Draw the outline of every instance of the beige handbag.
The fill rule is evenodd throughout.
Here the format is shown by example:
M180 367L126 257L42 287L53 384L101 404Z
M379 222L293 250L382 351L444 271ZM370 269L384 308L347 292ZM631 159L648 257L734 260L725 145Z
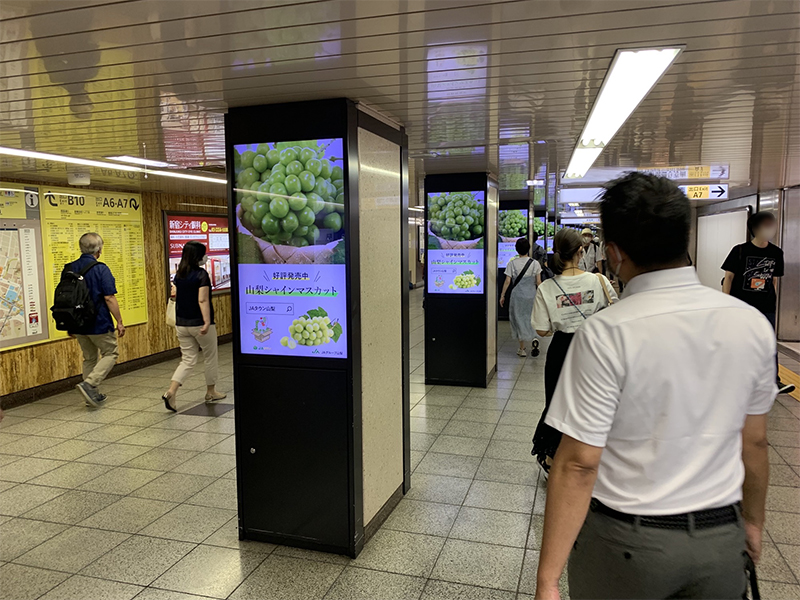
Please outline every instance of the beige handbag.
M169 326L176 327L176 302L174 298L170 298L167 305L165 322Z

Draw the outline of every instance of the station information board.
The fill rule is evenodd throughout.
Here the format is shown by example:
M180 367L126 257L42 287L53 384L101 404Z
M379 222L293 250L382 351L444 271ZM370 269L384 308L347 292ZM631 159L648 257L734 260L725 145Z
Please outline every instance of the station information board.
M485 191L464 191L460 192L428 193L427 198L428 229L427 276L426 280L428 293L454 294L482 294L484 289L484 241Z
M509 261L513 259L517 256L516 245L517 240L528 237L528 209L514 209L512 210L499 210L498 215L498 268L505 268Z
M347 321L345 227L344 216L347 192L344 181L343 139L335 138L314 140L244 144L234 146L236 217L241 352L246 354L333 358L347 358Z
M108 266L116 280L117 298L125 326L145 323L147 319L146 281L141 196L137 194L70 189L40 186L40 199L45 280L48 299L52 299L64 266L80 257L78 241L85 232L96 232L102 237L104 243L100 260ZM66 332L57 331L48 310L50 329L50 339L59 339L67 336Z
M179 265L183 248L188 241L196 241L206 246L208 259L204 267L208 272L212 287L212 291L217 292L230 290L230 264L228 218L226 215L178 213L165 212L165 238L167 246L168 268L168 277L171 282Z

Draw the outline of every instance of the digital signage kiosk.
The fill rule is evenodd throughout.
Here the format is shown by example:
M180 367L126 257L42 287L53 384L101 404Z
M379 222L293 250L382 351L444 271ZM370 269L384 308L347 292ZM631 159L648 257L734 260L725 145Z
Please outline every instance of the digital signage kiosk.
M528 200L501 200L499 205L498 218L498 235L497 239L498 253L497 266L498 270L497 283L498 305L498 320L508 320L508 304L499 307L499 300L505 281L505 270L508 262L517 257L516 243L519 238L530 238L530 228L529 217L530 213Z
M485 387L496 368L497 348L497 184L484 173L430 175L425 178L426 266L425 289L425 331L426 383Z
M382 522L410 485L408 330L408 211L407 144L405 133L359 111L352 101L341 99L231 109L225 117L231 238L239 537L356 556L370 532Z

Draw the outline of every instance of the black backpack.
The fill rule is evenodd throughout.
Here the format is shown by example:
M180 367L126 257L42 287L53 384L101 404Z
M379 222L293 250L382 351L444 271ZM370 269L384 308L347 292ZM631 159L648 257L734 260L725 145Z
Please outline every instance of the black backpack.
M66 265L54 295L54 305L50 308L58 330L76 332L90 328L95 322L97 315L97 311L84 277L92 268L103 263L94 260L77 273L71 270L70 265Z

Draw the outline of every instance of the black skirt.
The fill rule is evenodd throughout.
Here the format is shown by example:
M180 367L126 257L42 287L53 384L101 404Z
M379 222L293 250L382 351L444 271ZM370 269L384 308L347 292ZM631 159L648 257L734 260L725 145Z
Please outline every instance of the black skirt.
M546 456L553 458L561 439L561 432L544 423L546 418L570 344L575 333L556 331L548 349L544 373L545 383L545 408L541 416L533 437L533 447L532 454L542 458Z

